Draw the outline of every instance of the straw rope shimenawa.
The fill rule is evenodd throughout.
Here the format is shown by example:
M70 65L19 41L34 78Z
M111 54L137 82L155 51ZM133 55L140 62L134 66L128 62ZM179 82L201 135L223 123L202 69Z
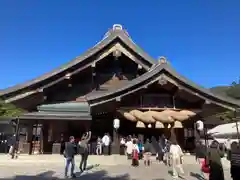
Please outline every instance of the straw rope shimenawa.
M131 121L133 122L137 122L137 123L136 127L143 128L147 127L146 126L145 124L150 124L155 123L155 128L164 128L164 124L168 124L173 123L173 128L182 128L182 121L188 120L190 118L196 115L196 113L192 111L188 110L174 111L176 110L169 109L165 109L165 110L158 112L160 111L153 111L151 110L143 112L139 110L124 111L120 111L120 112L126 119Z

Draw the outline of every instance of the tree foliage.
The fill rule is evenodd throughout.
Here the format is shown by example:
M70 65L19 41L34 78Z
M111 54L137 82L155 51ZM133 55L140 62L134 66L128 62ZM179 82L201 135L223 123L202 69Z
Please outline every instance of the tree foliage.
M240 100L240 79L238 82L234 81L231 85L226 92L227 95L233 98L238 99Z
M232 82L232 84L227 88L226 88L224 93L221 94L225 94L230 97L237 100L240 100L240 79L237 81ZM217 118L221 118L220 119L225 121L226 123L231 122L235 118L236 114L232 111L227 111L216 115ZM237 116L239 114L238 112Z
M25 111L21 109L10 103L5 103L4 101L0 100L0 117L16 117L20 115Z

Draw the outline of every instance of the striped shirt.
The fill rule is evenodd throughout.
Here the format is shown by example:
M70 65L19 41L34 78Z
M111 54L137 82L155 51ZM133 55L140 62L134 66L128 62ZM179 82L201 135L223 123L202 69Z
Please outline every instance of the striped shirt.
M231 155L231 165L238 166L240 166L240 152L232 152Z

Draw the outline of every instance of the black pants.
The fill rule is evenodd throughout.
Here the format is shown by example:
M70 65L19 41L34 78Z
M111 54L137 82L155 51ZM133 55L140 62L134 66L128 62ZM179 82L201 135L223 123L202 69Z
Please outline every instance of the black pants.
M232 164L230 169L231 175L233 180L240 180L240 166L234 166Z
M132 159L132 166L136 167L139 166L139 161L136 159Z
M120 145L120 155L125 155L125 145Z
M159 152L158 155L158 159L159 161L163 161L163 156L165 155L161 152Z
M86 169L88 156L88 152L83 152L85 153L81 154L81 159L80 166L79 167L81 171L87 170Z
M103 149L103 154L106 155L110 155L110 146L104 146Z

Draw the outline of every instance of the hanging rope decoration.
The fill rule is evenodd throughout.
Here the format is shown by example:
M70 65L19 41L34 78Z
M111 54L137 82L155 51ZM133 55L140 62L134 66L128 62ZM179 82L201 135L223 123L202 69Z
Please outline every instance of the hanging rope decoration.
M188 110L175 111L170 109L166 109L166 110L160 112L156 111L151 111L151 110L144 112L137 110L132 110L129 112L124 111L120 111L123 116L128 120L132 121L133 122L137 122L137 127L145 128L146 127L145 124L148 124L155 123L155 128L161 128L165 127L163 125L164 123L168 123L168 124L172 123L174 124L173 127L176 128L181 128L183 127L182 122L183 121L187 120L192 117L196 115L196 113L192 111Z

